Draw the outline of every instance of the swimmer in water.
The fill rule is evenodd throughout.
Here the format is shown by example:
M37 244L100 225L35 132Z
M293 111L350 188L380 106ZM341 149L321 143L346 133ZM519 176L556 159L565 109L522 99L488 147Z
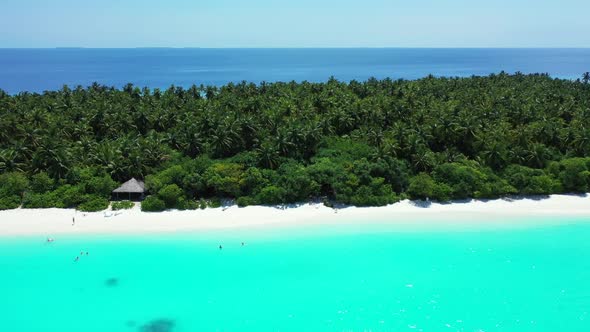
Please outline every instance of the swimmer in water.
M246 244L243 242L241 242L241 246L244 246Z
M222 248L222 246L220 244L219 247L220 251Z
M47 242L50 243L54 241L54 239L52 238L47 238Z
M77 262L79 259L79 257L77 256L74 261Z

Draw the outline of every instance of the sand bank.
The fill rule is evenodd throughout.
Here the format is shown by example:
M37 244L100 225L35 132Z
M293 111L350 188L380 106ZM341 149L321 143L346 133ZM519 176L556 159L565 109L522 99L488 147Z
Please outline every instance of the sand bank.
M306 204L289 207L268 207L256 206L241 208L234 206L212 209L189 211L168 211L157 213L149 213L141 212L138 206L130 210L86 213L69 209L20 209L0 211L0 236L20 236L31 235L54 236L61 234L119 234L132 233L175 232L248 228L252 229L259 228L320 224L336 227L342 223L362 225L369 222L390 224L402 228L470 227L493 226L514 226L516 219L519 226L527 226L535 223L540 219L551 222L569 219L551 217L587 217L590 222L590 196L554 195L548 197L510 198L486 201L474 200L444 204L404 201L389 206L364 208L350 207L335 209L326 207L321 204Z

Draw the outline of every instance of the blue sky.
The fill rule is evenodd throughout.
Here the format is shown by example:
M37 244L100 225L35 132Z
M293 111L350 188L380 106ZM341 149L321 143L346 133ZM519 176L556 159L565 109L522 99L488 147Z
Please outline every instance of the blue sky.
M0 47L590 47L590 0L319 0L251 0L247 1L229 0L102 0L98 1L72 0L0 0Z

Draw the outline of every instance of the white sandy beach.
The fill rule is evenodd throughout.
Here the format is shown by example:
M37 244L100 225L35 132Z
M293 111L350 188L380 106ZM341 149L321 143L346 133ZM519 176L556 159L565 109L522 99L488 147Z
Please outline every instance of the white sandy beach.
M550 218L554 217L587 217L590 222L590 196L560 195L553 195L548 197L500 199L487 201L476 200L443 204L405 201L383 207L375 207L363 208L351 207L336 209L326 207L321 204L307 204L287 208L255 206L243 208L233 206L222 208L188 211L168 211L156 213L141 212L138 206L130 210L85 213L71 209L20 209L0 211L0 236L20 236L33 235L54 236L60 234L136 234L159 232L185 232L207 230L292 226L325 225L336 227L342 223L363 225L369 222L390 224L401 228L423 229L442 227L498 227L507 226L514 227L533 225L541 220L558 223L569 218ZM74 217L75 224L71 225Z

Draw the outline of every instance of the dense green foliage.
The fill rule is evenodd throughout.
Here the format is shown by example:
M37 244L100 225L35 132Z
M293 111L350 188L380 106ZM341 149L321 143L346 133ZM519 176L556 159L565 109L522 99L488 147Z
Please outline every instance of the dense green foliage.
M325 83L230 84L222 87L170 88L164 91L126 86L122 90L96 85L35 94L25 93L13 96L0 92L0 208L25 207L81 207L89 209L101 207L115 185L132 177L145 179L150 195L142 206L142 210L191 209L220 204L219 198L234 198L239 205L293 203L316 198L352 205L383 205L405 198L448 200L474 197L489 198L512 194L541 194L590 191L590 83L553 79L545 75L500 74L486 77L458 78L426 78L414 81L372 80L346 83L331 79Z
M155 196L148 196L141 204L141 209L142 211L151 212L156 212L165 210L166 208L165 202Z
M106 209L111 192L118 185L108 174L97 168L73 168L64 179L52 179L44 172L36 173L28 180L25 173L19 172L7 172L0 175L0 209L15 208L22 204L22 208L44 208L57 207L62 208L77 207L85 211L97 211Z
M116 201L111 204L111 209L114 210L121 210L130 209L134 207L135 205L135 203L130 201Z
M102 197L92 196L94 197L87 198L85 202L81 203L78 207L79 210L89 212L101 211L107 209L109 205L109 201L106 198Z

